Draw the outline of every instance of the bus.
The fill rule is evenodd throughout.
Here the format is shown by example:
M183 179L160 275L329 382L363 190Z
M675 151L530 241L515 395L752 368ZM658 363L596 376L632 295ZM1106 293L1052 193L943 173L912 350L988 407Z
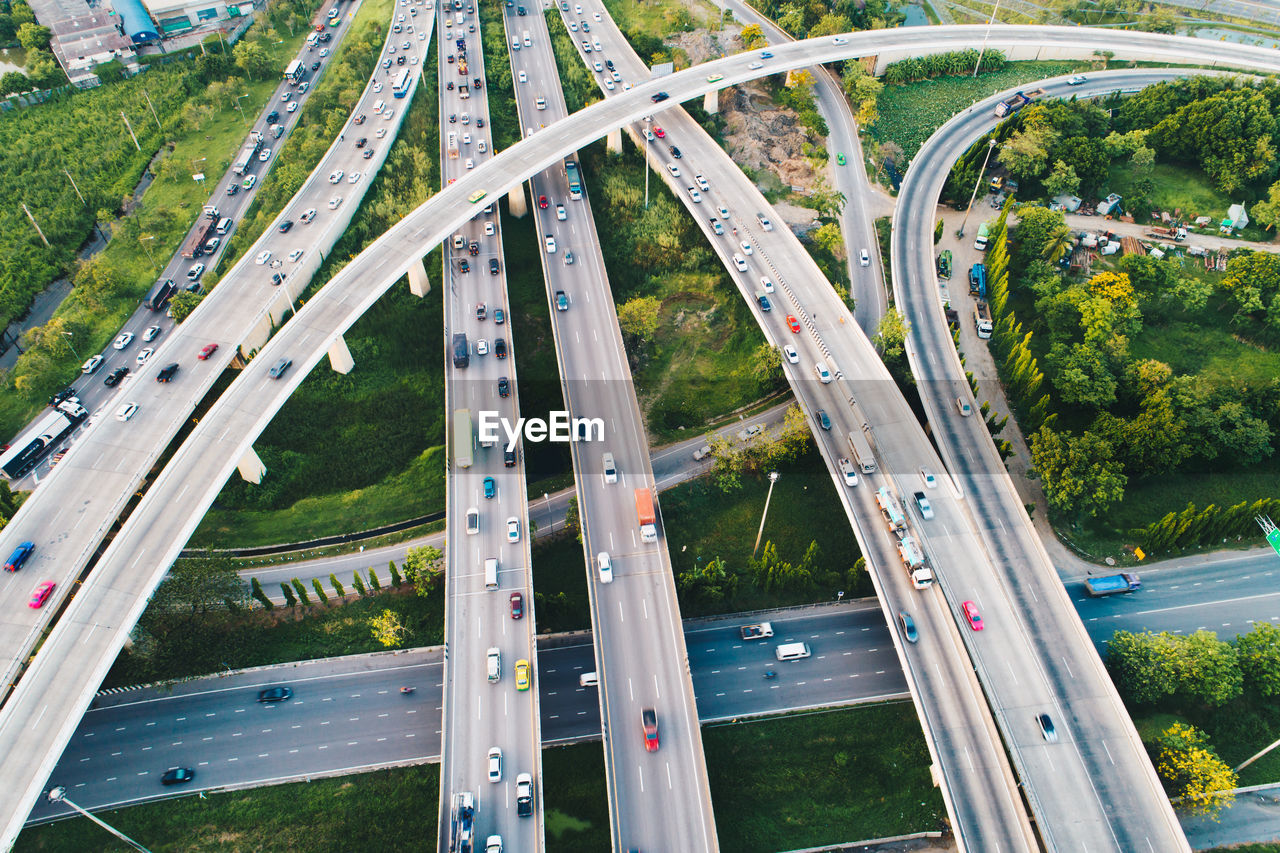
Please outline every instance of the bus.
M30 430L14 442L0 458L0 472L6 479L18 480L36 466L42 458L55 449L59 443L70 436L89 414L75 396L59 402L54 411L47 414Z
M410 71L408 67L401 69L394 82L392 91L395 98L404 98L409 92L411 88Z
M579 201L582 197L582 186L578 166L576 162L572 160L565 160L565 168L569 187L570 199Z
M295 85L300 82L305 72L305 66L301 60L295 59L289 64L284 72L283 77L285 80L289 81L291 85Z
M469 468L473 463L473 437L471 413L469 409L459 409L454 411L453 436L455 462L459 468Z

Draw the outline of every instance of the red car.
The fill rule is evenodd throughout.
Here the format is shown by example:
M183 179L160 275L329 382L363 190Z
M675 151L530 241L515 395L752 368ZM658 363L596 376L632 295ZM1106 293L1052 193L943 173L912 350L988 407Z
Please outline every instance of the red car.
M973 631L983 631L984 625L982 618L976 605L973 601L966 601L961 605L965 615Z
M352 122L357 125L362 125L366 120L365 114L358 114Z
M656 137L661 138L665 138L665 130L660 126L655 125L653 129Z
M659 748L659 739L657 718L655 709L647 708L642 710L642 725L644 736L646 752L656 752Z
M56 586L53 581L45 581L36 588L29 602L29 607L35 609L40 608Z
M548 198L544 195L540 195L538 199L538 204L541 209L547 209L549 205Z
M801 330L800 324L795 316L788 314L786 317L786 321L792 332L798 334Z
M218 349L218 344L214 343L210 343L203 347L197 356L198 360L206 360L212 356Z
M517 620L522 618L523 614L523 595L519 592L513 592L510 597L511 618Z

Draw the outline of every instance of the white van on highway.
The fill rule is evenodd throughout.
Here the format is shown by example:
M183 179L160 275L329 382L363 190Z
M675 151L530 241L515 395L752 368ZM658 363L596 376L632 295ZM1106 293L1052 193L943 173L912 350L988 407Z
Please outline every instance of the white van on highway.
M780 661L789 661L807 658L811 655L810 647L804 642L783 644L777 646L775 652L776 658Z

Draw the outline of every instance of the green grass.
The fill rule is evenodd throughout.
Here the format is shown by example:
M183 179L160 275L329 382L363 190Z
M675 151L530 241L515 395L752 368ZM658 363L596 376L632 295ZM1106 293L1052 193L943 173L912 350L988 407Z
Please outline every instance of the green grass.
M610 825L602 743L595 742L542 750L543 796L547 849L565 853L596 853L610 849Z
M207 795L207 800L192 796L98 813L100 817L151 850L197 853L228 851L307 851L311 853L347 853L354 850L434 850L439 782L439 765L422 765L337 778ZM14 850L77 853L90 850L105 853L132 850L83 817L25 830L19 837Z
M1280 375L1280 352L1268 351L1241 341L1229 329L1230 309L1215 311L1212 304L1201 316L1207 323L1197 323L1184 320L1164 325L1146 327L1133 341L1130 348L1133 359L1156 359L1169 365L1175 374L1200 374L1210 377L1228 378L1234 384L1245 384L1255 387L1264 386Z
M336 604L332 588L322 580L333 604L318 605L310 583L305 587L314 605L308 614L279 607L272 611L255 610L236 613L215 613L191 618L181 635L164 642L152 658L144 659L138 646L121 653L102 686L121 686L209 674L228 668L235 669L386 650L373 639L369 620L388 609L398 614L410 631L402 646L413 647L443 643L443 589L425 598L415 594L407 584L394 592L386 591L340 605ZM374 567L385 590L390 584L389 570L385 564Z
M688 23L695 27L719 30L721 11L703 0L691 0L679 3L647 3L642 0L607 0L605 6L621 31L628 34L640 33L656 39L664 40L672 36L673 28ZM677 13L686 11L689 16L687 22ZM649 57L641 57L648 62Z
M532 550L533 586L536 598L536 615L539 633L591 629L585 558L582 545L575 536L562 535L549 540L536 540Z

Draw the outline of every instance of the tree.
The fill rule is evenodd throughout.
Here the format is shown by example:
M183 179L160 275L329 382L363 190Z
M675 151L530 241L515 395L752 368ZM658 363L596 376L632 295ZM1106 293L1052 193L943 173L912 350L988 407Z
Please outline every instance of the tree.
M1270 698L1280 695L1280 627L1268 622L1258 622L1248 634L1240 635L1235 642L1245 683L1251 691L1262 697Z
M251 578L251 594L253 598L259 601L263 608L269 611L274 609L274 604L264 592L257 577Z
M1017 268L1027 268L1035 259L1045 257L1045 246L1055 239L1054 235L1066 226L1064 214L1038 205L1027 205L1018 210L1018 221L1014 235L1014 249L1012 258Z
M1173 695L1177 690L1177 668L1178 658L1177 637L1166 632L1159 634L1148 632L1138 633L1116 631L1108 644L1107 667L1113 676L1118 690L1127 701L1137 704L1152 704Z
M203 299L205 294L197 294L182 290L172 296L170 302L170 309L175 323L180 324L193 312Z
M758 345L750 362L752 375L762 389L771 390L781 384L784 378L781 355L778 349L765 341Z
M370 618L369 623L372 635L375 641L388 648L393 648L402 645L411 632L404 624L399 614L389 609L384 609L381 613Z
M6 96L10 95L23 93L29 90L33 87L32 81L23 73L16 71L11 71L3 74L0 78L0 95Z
M661 302L657 297L651 296L634 297L618 308L618 319L621 330L624 334L642 341L651 341L659 326Z
M1103 352L1094 346L1082 343L1071 345L1055 342L1046 358L1046 365L1054 374L1054 385L1065 402L1098 408L1106 407L1114 401L1117 383Z
M1088 432L1075 436L1055 432L1048 426L1042 426L1032 438L1031 453L1034 468L1041 480L1048 504L1053 510L1068 516L1095 516L1106 511L1122 498L1127 480L1118 462L1114 460L1110 444L1101 436Z
M438 586L442 569L443 555L439 549L431 546L421 546L407 550L403 563L406 577L413 583L418 594L425 597ZM359 584L359 574L354 578Z
M37 49L29 51L25 69L28 76L37 88L51 88L66 83L67 79L51 52Z
M1050 125L1031 125L1017 131L1001 146L996 158L1013 176L1020 180L1033 180L1042 174L1048 164L1049 150L1056 138L1056 133Z
M821 248L838 258L843 256L844 242L839 225L835 221L825 223L817 228L812 235L814 242Z
M312 584L313 588L316 593L321 604L328 604L328 597L324 591L319 578L316 578L312 578Z
M197 557L182 559L175 562L151 599L147 612L168 613L201 614L224 609L228 601L238 604L247 603L246 591L233 559L222 553L206 550Z
M1156 737L1157 755L1156 764L1158 773L1171 797L1180 798L1182 810L1197 815L1217 815L1222 808L1231 804L1235 797L1231 792L1238 784L1238 777L1218 756L1203 733L1191 726L1181 723L1175 723Z
M17 38L23 48L29 51L36 50L42 50L48 48L51 40L51 28L30 23L24 23L17 28Z
M1046 194L1051 198L1061 195L1074 195L1080 188L1080 179L1077 175L1074 167L1059 158L1054 164L1052 171L1043 181Z
M242 70L250 79L257 80L267 79L277 72L276 64L264 46L255 42L247 40L242 40L235 45L232 52L236 66Z
M1225 276L1219 285L1230 297L1237 308L1236 320L1262 314L1264 304L1270 302L1280 291L1280 258L1268 252L1244 252L1229 259Z
M369 566L368 570L369 580L371 588L376 591L381 591L382 587L379 579L374 568Z
M898 377L898 370L905 370L905 341L911 326L902 313L895 307L885 313L878 324L874 341L886 366Z
M827 13L822 16L810 29L807 34L807 38L814 38L845 33L853 30L853 25L849 18L841 14Z
M740 36L745 50L753 50L767 44L767 39L764 35L761 28L758 24L753 23L744 26L740 33Z
M1275 229L1280 223L1280 180L1269 187L1267 199L1258 202L1251 208L1250 212L1253 220L1269 230ZM9 75L6 74L0 81L0 88L6 88Z
M336 596L340 599L344 598L346 593L343 584L338 579L335 573L331 572L329 577L331 585Z
M298 578L294 578L290 581L299 598L304 606L310 606L310 600L303 582Z
M1202 702L1210 706L1221 706L1241 695L1243 691L1243 677L1236 648L1229 643L1219 640L1214 632L1197 631L1190 635L1180 638L1181 665L1179 675L1181 693L1194 700Z
M283 595L286 601L286 606L291 607L297 606L297 599L290 585L282 582L280 585Z

